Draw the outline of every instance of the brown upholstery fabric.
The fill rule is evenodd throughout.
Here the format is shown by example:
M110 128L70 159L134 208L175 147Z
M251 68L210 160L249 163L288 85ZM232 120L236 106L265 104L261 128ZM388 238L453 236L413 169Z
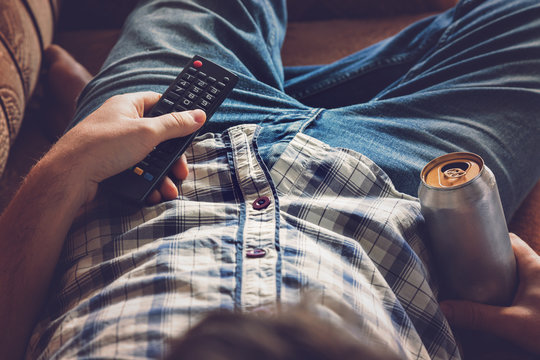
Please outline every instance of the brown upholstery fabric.
M26 1L16 0L3 0L0 10L0 176L3 172L11 146L14 142L20 129L25 107L36 85L41 64L41 52L43 48L51 43L53 36L54 12L53 6L60 0L30 0Z

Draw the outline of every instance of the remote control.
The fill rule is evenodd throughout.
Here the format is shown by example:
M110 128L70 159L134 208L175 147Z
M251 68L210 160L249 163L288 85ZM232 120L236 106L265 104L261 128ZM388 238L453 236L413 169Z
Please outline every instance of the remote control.
M194 56L164 93L159 101L149 112L148 117L157 116L176 111L190 110L199 108L206 112L206 123L219 106L229 94L237 83L238 79L236 75L222 67L200 56ZM172 139L159 144L144 160L117 175L107 179L101 182L105 189L135 203L143 203L147 197L165 175L169 172L170 168L186 149L201 130L200 129L194 133L184 137Z

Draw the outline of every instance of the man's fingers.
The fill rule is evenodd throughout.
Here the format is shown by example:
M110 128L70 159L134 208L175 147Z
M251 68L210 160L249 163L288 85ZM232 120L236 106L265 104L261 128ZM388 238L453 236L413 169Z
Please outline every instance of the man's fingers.
M172 165L171 170L174 176L178 179L183 180L187 177L189 172L186 158L184 154Z
M147 199L147 204L154 205L160 203L161 201L165 201L172 200L178 197L178 190L176 186L172 180L166 175L161 182L159 186L159 191L155 189L150 194Z
M171 179L167 176L165 176L162 181L162 182L160 186L160 192L162 196L164 201L172 200L178 197L178 191L177 187Z
M510 238L514 252L518 260L521 259L535 259L536 262L539 257L538 254L523 240L515 234L510 233Z
M440 303L441 309L452 325L467 329L483 331L511 341L518 345L536 353L540 354L540 344L538 340L540 333L540 320L536 309L524 306L499 307L480 304L463 301L445 301Z
M129 99L129 102L134 105L137 111L138 116L141 117L145 116L156 103L157 103L161 96L160 94L152 91L146 91L142 92L139 92L123 94L112 97L109 101L112 99Z
M200 109L195 110L165 114L152 119L152 123L156 126L156 129L160 138L160 142L169 139L186 136L198 130L204 123L206 119L206 114Z
M150 111L153 106L158 102L161 97L161 94L155 92L149 91L140 93L141 95L144 108L142 114L140 114L141 118L143 116Z
M162 197L159 191L155 189L154 189L147 198L146 200L149 205L154 205L159 203L162 201Z
M514 234L510 233L510 237L517 264L517 267L521 284L519 289L527 287L528 282L534 282L540 275L540 256L524 241Z
M468 301L459 301L450 300L441 302L441 309L451 324L458 327L473 330L478 330L495 334L496 335L503 335L500 331L504 332L508 329L501 324L508 320L508 308L476 303Z

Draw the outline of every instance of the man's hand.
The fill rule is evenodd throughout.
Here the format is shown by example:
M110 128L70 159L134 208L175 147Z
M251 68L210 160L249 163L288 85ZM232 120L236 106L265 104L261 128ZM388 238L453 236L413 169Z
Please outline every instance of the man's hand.
M467 301L447 301L441 302L441 309L452 325L463 328L487 332L509 340L535 353L540 354L540 257L522 240L515 233L510 235L517 262L519 278L519 286L512 305L508 307L491 306Z
M47 295L51 278L69 228L76 214L84 204L94 198L101 181L124 170L143 159L157 144L171 138L188 135L201 127L206 117L203 111L197 111L169 114L150 119L144 118L144 114L159 100L159 94L147 92L116 96L112 98L63 136L56 144L32 169L19 190L0 218L0 322L5 332L0 332L1 358L14 359L21 358L37 317ZM177 189L171 180L164 180L160 193L153 193L151 201L160 201L161 197L169 198L177 196ZM188 174L185 160L181 160L172 168L176 177L183 178Z
M72 165L80 177L80 181L84 182L86 191L85 197L86 201L92 200L97 192L98 184L105 179L122 171L143 159L159 143L172 138L184 136L192 133L201 127L206 118L204 112L199 110L168 114L153 118L143 117L159 99L160 95L153 92L142 92L115 96L108 100L98 109L63 136L46 156L48 161L61 161ZM168 178L164 178L159 192L155 191L149 196L149 202L157 204L162 198L169 199L174 198L178 195L176 185ZM187 166L184 156L172 168L173 174L181 180L187 176Z

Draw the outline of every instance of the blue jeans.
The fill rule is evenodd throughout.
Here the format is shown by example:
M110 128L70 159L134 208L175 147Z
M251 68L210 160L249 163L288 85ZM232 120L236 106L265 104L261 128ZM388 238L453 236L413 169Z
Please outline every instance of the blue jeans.
M286 0L177 0L146 0L141 2L127 20L120 38L100 72L81 95L75 122L80 121L114 94L147 90L162 92L194 54L199 54L236 72L241 77L237 87L211 120L207 129L216 132L241 123L255 123L264 126L257 144L264 160L269 167L295 133L301 131L334 146L353 149L369 157L389 175L398 190L416 197L421 167L434 158L447 152L464 151L478 153L495 173L507 219L511 217L522 200L540 177L540 2L536 0L462 0L453 10L419 21L395 36L329 65L287 68L282 65L280 50L286 31Z

